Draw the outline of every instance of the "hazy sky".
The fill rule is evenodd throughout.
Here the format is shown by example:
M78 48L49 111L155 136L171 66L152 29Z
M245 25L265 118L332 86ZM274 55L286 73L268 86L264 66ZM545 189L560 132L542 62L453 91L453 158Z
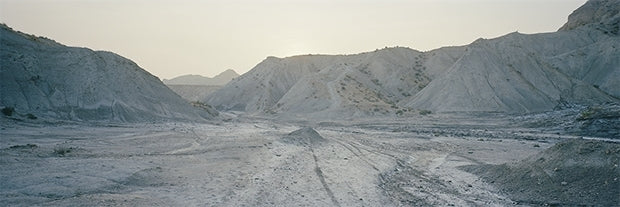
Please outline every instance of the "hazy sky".
M233 69L240 73L246 72L268 56L284 57L302 54L353 54L386 47L403 46L425 51L445 46L462 45L468 44L478 38L492 38L516 31L523 33L553 32L565 23L569 14L587 0L349 0L114 0L0 0L0 21L17 30L53 39L64 44L114 52L131 59L153 74L161 78L170 78L185 74L215 75L227 69Z

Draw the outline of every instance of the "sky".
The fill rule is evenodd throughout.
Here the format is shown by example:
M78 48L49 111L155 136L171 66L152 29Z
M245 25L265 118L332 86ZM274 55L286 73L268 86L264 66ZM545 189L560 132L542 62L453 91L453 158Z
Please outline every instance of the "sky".
M466 45L479 38L494 38L513 32L528 33L554 32L565 23L569 14L587 1L585 0L0 0L0 21L19 31L49 38L69 46L87 47L96 50L111 51L130 59L152 74L165 79L187 74L195 74L211 77L227 69L232 69L241 74L246 72L268 56L284 57L307 54L356 54L386 47L400 46L425 51L447 46Z

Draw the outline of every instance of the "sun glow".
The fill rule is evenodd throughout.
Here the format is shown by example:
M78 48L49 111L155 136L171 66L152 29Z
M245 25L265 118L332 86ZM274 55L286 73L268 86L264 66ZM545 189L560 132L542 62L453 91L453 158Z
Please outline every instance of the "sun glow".
M354 54L386 47L401 46L422 50L432 50L443 46L466 45L479 38L491 38L515 31L527 33L556 31L566 20L566 16L586 0L534 0L513 1L465 0L461 1L443 0L434 1L424 0L403 1L399 0L382 1L368 0L309 1L305 0L287 1L274 0L256 1L241 0L231 1L215 0L209 1L169 0L149 1L143 0L75 1L9 0L0 0L0 20L17 30L51 38L64 44L114 52L133 60L150 72L163 79L188 74L215 75L226 69L233 69L241 73L248 71L261 60L268 56L284 57L305 54Z
M320 51L317 51L310 45L302 41L298 41L294 42L288 42L282 45L279 53L278 57L285 57L290 56L303 55L315 53L317 53Z

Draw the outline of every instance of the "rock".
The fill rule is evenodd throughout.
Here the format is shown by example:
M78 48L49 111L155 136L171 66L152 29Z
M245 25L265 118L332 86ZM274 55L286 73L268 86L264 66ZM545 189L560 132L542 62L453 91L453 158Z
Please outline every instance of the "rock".
M310 127L305 127L298 130L292 132L281 139L285 143L297 145L302 146L314 146L319 145L323 143L328 141L324 138L317 132L312 128Z

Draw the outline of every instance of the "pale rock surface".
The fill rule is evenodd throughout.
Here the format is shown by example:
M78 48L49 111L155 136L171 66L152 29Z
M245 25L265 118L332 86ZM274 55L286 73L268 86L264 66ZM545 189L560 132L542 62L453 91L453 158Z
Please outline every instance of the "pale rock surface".
M396 47L353 55L339 55L335 56L321 55L308 55L285 58L270 57L259 64L252 70L236 79L219 90L209 95L205 101L221 110L236 110L257 113L309 114L325 116L362 116L391 113L391 111L398 109L397 102L416 93L431 81L429 77L435 76L456 60L460 53L464 51L462 47L448 48L444 51L432 51L427 54L407 48Z
M405 115L428 110L435 112L482 112L527 113L549 111L563 107L577 105L591 105L620 102L620 60L618 28L618 1L590 1L570 15L569 20L558 32L535 34L521 34L517 32L493 39L480 39L467 46L441 48L426 52L421 52L406 48L390 48L353 55L310 55L281 58L269 57L253 69L207 97L204 101L222 110L244 111L253 114L276 114L308 117L313 116L325 118Z
M619 93L618 89L613 87L618 81L607 81L620 71L615 63L620 54L613 46L618 44L618 38L605 36L596 31L574 31L531 35L513 33L499 38L488 40L479 40L468 46L467 51L445 74L434 80L423 90L412 99L406 106L442 112L451 111L486 111L515 113L548 111L566 104L582 104L586 105L618 101L613 95ZM578 51L593 47L603 55L583 53L579 56L569 55ZM595 64L588 64L594 61L588 59L602 60ZM590 68L577 67L587 64Z
M618 35L619 24L620 18L619 11L620 13L620 1L614 0L590 0L585 4L569 15L568 22L559 29L560 31L571 30L585 25L605 31Z
M198 120L211 116L194 108L164 85L159 79L141 68L135 63L114 53L101 51L95 51L85 48L68 47L45 38L14 31L6 25L0 25L0 107L14 107L16 115L30 113L38 117L47 117L55 119L86 120L132 121L150 121L174 119Z
M202 101L211 93L221 88L223 86L219 86L197 85L167 85L170 89L176 93L184 99L190 102L195 102Z

